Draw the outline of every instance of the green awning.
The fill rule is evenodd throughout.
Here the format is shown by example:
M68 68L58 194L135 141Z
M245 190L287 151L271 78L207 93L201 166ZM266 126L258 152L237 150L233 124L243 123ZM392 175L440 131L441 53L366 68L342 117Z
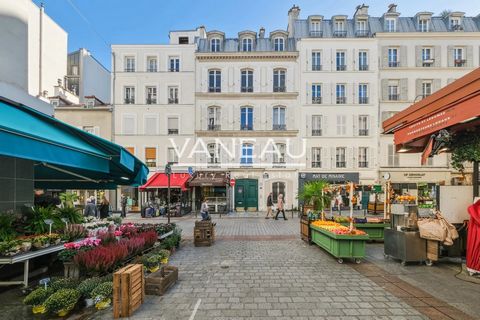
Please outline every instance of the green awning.
M145 184L148 173L146 165L132 155L124 148L109 141L76 128L26 106L16 104L0 98L0 155L21 158L35 161L35 188L75 189L112 189L119 185L139 186Z

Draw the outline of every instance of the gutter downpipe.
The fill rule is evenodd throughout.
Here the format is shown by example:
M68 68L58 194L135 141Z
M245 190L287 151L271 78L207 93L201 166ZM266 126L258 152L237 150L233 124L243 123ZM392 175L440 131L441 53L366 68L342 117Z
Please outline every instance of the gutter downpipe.
M42 2L39 9L39 94L38 92L39 97L43 96L43 92L42 87L43 87L42 82L42 68L43 60L42 58L43 52L42 48L43 44L43 22L44 6L43 2Z

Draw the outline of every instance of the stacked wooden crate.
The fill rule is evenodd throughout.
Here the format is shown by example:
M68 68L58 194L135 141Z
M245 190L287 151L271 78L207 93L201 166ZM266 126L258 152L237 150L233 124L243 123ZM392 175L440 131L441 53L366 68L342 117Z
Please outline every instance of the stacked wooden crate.
M194 242L195 246L211 246L213 243L215 239L215 227L211 221L197 221L195 222L194 233Z
M144 301L145 296L144 283L144 273L142 264L131 264L114 273L113 280L113 300L114 318L125 317L130 317L136 309L138 309Z

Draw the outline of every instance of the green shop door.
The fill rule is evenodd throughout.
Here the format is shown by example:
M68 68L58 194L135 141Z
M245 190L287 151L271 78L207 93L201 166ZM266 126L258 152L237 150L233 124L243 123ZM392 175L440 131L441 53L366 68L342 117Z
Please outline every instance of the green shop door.
M253 179L237 179L235 186L235 208L240 209L253 211L254 210L258 210L258 181Z

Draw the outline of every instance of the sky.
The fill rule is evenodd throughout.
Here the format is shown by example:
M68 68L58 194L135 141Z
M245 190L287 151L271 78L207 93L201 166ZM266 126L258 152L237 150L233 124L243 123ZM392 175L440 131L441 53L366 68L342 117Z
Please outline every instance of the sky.
M110 44L168 44L168 31L173 30L193 29L204 24L207 30L217 29L225 32L227 37L236 37L238 32L247 29L257 31L262 26L266 28L266 33L276 29L287 29L287 13L294 3L301 8L300 18L305 18L309 15L320 14L327 18L337 14L346 14L351 18L361 1L342 0L216 0L98 0L33 0L38 4L44 2L46 13L52 18L68 33L68 48L69 52L86 47L106 68L111 69ZM444 10L461 11L470 16L480 15L480 0L426 0L418 1L406 0L393 2L398 5L397 10L404 16L412 16L421 11L430 11L437 15ZM373 16L381 16L392 1L369 0L364 3L369 6L369 14Z

